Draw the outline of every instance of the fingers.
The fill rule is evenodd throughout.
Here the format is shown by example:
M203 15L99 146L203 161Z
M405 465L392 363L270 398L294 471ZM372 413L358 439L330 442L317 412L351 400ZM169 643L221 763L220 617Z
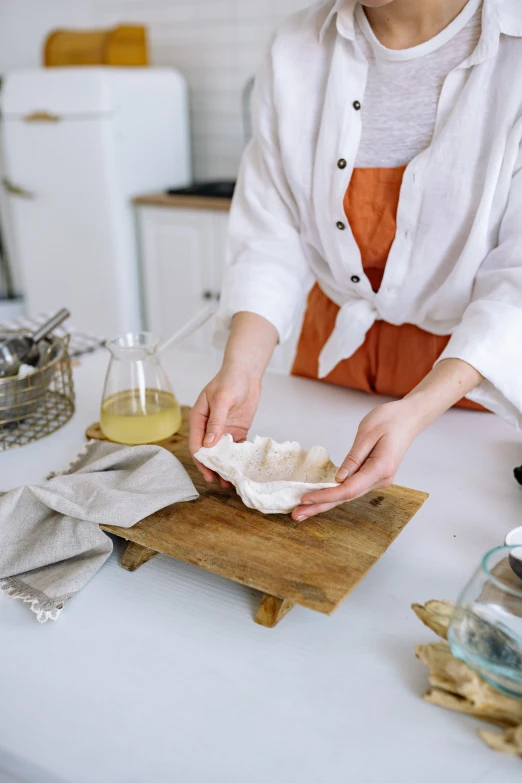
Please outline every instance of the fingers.
M344 482L347 478L355 473L361 468L365 461L372 451L376 444L377 440L376 436L372 432L360 427L356 435L353 445L338 471L335 479L340 483Z
M201 448L206 429L209 411L207 398L205 392L202 392L189 414L189 451L199 472L208 483L214 482L215 476L214 472L194 458L194 454Z
M371 454L359 471L347 479L337 487L308 493L302 499L302 506L313 506L319 504L348 502L366 494L373 489L389 486L393 480L394 470L383 457Z
M321 503L311 506L298 506L292 513L292 518L296 521L303 521L310 517L330 510L341 504L339 503Z
M216 474L193 457L194 464L203 477L206 482L211 483L215 480Z
M198 398L195 404L189 414L189 451L192 456L201 448L206 430L209 412L209 407L207 397L204 390Z
M203 447L209 447L215 445L224 434L225 427L231 404L229 396L219 391L213 399L211 403L206 426L206 431L203 438Z
M224 433L227 420L231 405L229 396L220 391L209 400L206 389L199 397L191 411L189 417L190 430L189 435L189 450L193 456L202 446L209 447L217 443Z
M314 516L331 510L334 508L364 496L373 490L384 487L384 484L377 483L355 496L350 498L349 500L343 499L337 502L323 503L316 503L309 505L302 505L295 509L291 516L297 521L304 521L304 520Z
M229 406L225 400L217 398L216 404L211 409L205 389L196 402L189 415L189 450L197 468L205 480L210 484L217 477L222 488L227 490L232 484L221 477L194 458L194 454L204 445L206 445L209 432L214 435L213 442L217 443L223 433Z

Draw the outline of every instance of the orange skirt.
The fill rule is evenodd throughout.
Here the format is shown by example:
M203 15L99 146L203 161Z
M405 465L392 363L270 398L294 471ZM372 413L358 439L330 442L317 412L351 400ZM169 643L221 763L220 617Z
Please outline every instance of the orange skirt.
M362 346L349 358L340 362L328 376L321 380L333 384L377 394L399 397L405 396L426 377L451 338L431 334L411 324L396 326L378 320L370 329ZM395 236L397 208L405 166L395 169L355 169L344 200L344 210L361 252L363 268L375 292L381 284L388 255ZM319 354L333 330L339 307L331 301L316 283L309 296L308 304L292 371L293 375L317 379ZM456 406L478 410L485 410L482 406L464 398Z

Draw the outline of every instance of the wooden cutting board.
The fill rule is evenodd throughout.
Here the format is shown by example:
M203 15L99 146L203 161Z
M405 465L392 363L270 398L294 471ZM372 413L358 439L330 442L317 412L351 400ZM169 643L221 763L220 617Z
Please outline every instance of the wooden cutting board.
M131 528L103 526L104 530L129 542L121 562L127 570L134 570L160 552L261 591L263 596L255 621L272 628L295 604L330 615L336 609L386 550L427 499L427 493L396 486L372 492L362 498L300 523L293 521L289 515L265 515L245 507L233 488L225 490L214 484L206 484L193 464L188 451L188 409L184 408L181 431L160 444L176 455L188 472L200 494L196 501L172 505L158 512ZM87 430L87 438L105 439L96 423Z

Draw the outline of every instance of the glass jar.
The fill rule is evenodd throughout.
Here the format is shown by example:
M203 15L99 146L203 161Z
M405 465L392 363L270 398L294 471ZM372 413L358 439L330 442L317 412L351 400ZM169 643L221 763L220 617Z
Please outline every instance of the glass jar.
M479 567L461 594L455 606L448 630L448 639L453 655L466 663L494 687L511 696L522 698L522 579L520 575L522 563L522 546L500 546L486 553Z
M182 420L181 410L162 365L158 351L159 340L149 332L124 334L106 343L111 355L105 383L101 408L100 425L105 437L114 442L131 445L155 443L171 436L179 430Z

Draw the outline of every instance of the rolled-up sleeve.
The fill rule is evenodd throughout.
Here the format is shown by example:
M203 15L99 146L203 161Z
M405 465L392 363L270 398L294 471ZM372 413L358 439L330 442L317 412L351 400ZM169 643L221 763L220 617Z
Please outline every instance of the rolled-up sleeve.
M274 325L282 342L289 336L301 310L305 296L313 281L313 276L301 243L299 214L296 202L289 186L282 161L277 124L277 113L274 101L272 46L257 79L253 99L253 137L244 155L232 204L228 234L226 267L222 284L220 306L214 331L214 344L221 348L227 339L233 317L237 312L248 311L262 316Z
M485 380L466 396L483 405L522 429L522 155L521 151L512 181L506 209L501 223L497 245L484 260L475 279L472 298L439 361L448 358L458 358L464 360L480 372Z

